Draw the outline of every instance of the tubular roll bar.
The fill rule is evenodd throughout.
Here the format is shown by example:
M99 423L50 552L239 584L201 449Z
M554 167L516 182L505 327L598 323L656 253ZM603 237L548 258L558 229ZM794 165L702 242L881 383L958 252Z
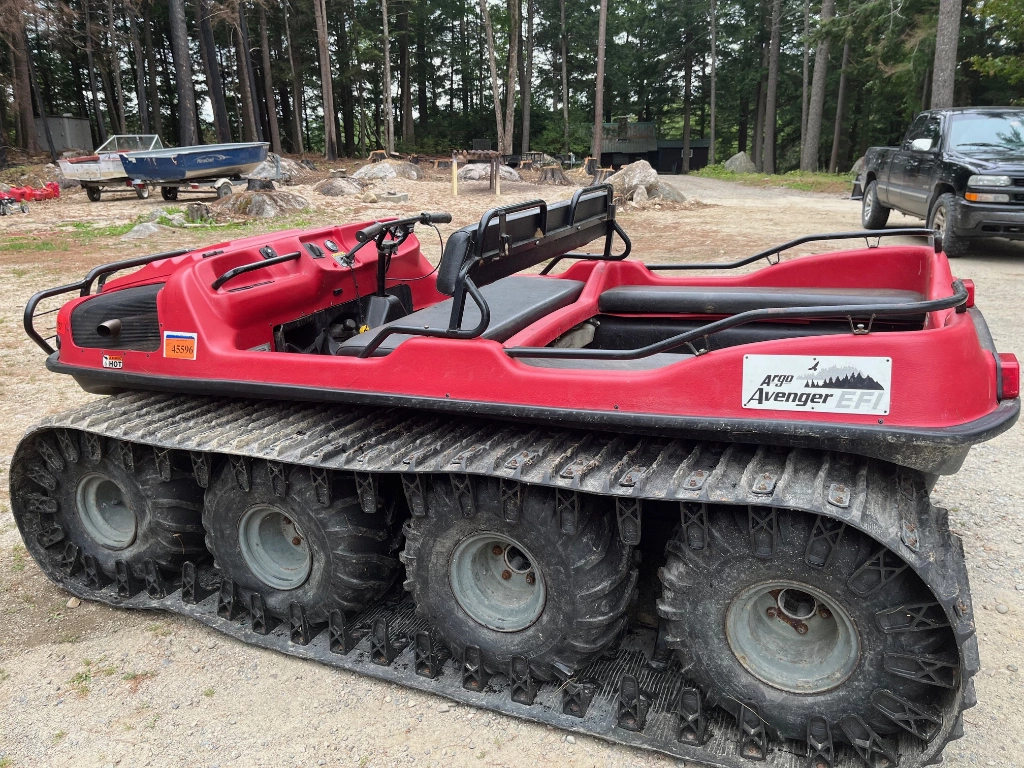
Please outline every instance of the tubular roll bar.
M32 296L25 307L23 318L24 328L29 338L49 355L57 351L47 342L56 336L43 337L34 329L35 310L39 303L45 299L79 290L81 298L90 295L93 283L98 280L99 293L101 292L109 276L119 271L148 264L157 261L175 257L189 253L190 249L179 249L120 261L98 266L91 270L81 281L40 291ZM40 314L51 314L59 310L51 310Z
M854 239L864 239L868 248L878 247L878 243L871 244L869 239L898 236L919 236L928 237L933 247L941 242L933 229L919 228L902 228L808 235L804 236L733 262L713 263L644 264L648 269L654 271L673 271L715 269L734 269L764 259L771 265L777 264L782 257L771 259L785 251L809 242Z
M961 280L955 280L951 285L954 294L949 297L918 302L873 305L818 306L786 308L766 308L748 311L734 315L640 348L629 350L597 350L545 347L515 347L504 350L511 357L633 360L668 351L684 345L689 345L695 354L701 354L691 343L697 339L755 321L844 316L850 321L852 329L854 316L870 316L871 322L877 317L924 314L930 312L956 307L958 312L966 311L968 292Z

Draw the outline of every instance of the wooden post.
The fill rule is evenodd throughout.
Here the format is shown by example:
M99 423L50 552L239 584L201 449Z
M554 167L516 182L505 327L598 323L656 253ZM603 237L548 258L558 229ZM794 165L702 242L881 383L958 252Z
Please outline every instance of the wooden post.
M495 196L500 196L501 193L500 188L500 172L501 160L500 155L492 161L492 172L494 176L494 184Z
M452 155L451 166L451 179L452 195L457 198L458 194L458 168L456 155L453 151Z

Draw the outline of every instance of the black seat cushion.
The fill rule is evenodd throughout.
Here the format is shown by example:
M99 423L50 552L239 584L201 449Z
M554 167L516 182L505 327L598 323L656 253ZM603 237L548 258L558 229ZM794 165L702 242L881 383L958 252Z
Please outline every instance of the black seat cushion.
M584 282L553 278L522 276L509 276L480 289L490 309L490 324L481 337L503 342L546 315L575 301L580 295L584 286ZM453 300L449 299L384 325L396 325L448 329ZM337 354L356 356L381 329L375 328L352 337L343 342ZM472 299L467 296L462 327L471 329L479 323L480 313ZM374 354L387 354L404 341L413 337L409 335L396 334L386 338Z
M921 294L911 291L883 289L744 287L669 286L621 286L602 293L599 299L599 309L606 313L679 313L732 315L754 309L814 306L838 306L856 304L871 304L908 303L925 300Z

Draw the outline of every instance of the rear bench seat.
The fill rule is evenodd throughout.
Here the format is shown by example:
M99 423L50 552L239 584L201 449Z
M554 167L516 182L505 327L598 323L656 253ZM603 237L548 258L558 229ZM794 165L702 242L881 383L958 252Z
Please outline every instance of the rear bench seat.
M599 299L599 311L611 313L699 314L732 315L755 309L812 306L838 306L854 304L873 304L908 303L922 301L926 298L917 292L891 289L860 289L826 288L669 286L621 286L602 293Z
M490 323L481 338L503 342L546 315L577 300L585 286L583 282L564 279L513 275L496 281L480 289L490 309ZM436 329L448 329L453 300L449 299L381 326L415 326ZM357 355L379 331L379 326L343 341L337 355ZM472 299L467 296L462 328L473 328L480 322L480 312ZM389 353L412 335L396 334L386 338L374 353L375 356Z

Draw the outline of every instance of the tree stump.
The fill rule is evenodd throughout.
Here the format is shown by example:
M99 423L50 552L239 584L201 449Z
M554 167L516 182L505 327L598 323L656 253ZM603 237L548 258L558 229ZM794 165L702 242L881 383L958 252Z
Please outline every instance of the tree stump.
M542 184L567 185L573 184L565 174L560 164L554 164L541 167L541 175L539 181Z
M369 160L371 163L375 163L380 162L387 159L387 153L383 150L375 150L370 152Z
M604 182L614 173L614 169L608 168L595 168L594 173L593 184L599 184Z

